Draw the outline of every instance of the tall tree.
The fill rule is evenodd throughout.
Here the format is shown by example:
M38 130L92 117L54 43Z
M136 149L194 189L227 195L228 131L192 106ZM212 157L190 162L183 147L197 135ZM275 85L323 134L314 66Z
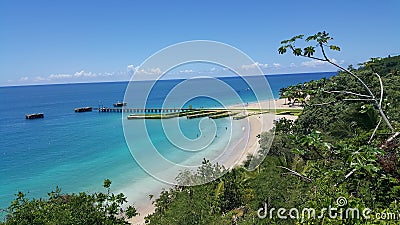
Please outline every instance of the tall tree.
M333 45L329 45L329 41L334 40L327 32L323 31L313 35L308 36L305 40L306 43L312 42L316 42L316 45L309 45L302 48L296 46L296 41L303 39L304 35L297 35L290 39L281 42L282 46L278 50L279 54L285 54L289 48L295 56L299 56L316 60L328 63L340 69L348 74L352 76L364 87L368 94L364 94L356 93L344 90L342 91L334 91L337 93L343 93L359 97L361 97L356 99L346 99L344 100L359 101L372 101L379 112L382 118L388 127L393 133L394 129L387 117L382 108L383 94L383 87L382 80L379 74L375 72L374 73L379 79L381 89L379 98L377 98L365 81L356 74L351 70L343 67L327 56L326 47L333 51L341 51L340 47ZM315 56L317 47L321 51L322 57Z

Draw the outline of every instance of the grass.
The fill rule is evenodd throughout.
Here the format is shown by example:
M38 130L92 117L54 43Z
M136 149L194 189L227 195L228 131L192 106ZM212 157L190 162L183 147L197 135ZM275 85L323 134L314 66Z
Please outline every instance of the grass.
M242 115L234 116L233 119L240 120L238 119L243 119L249 116L266 113L270 113L268 112L274 113L277 115L289 115L298 116L302 113L303 109L295 108L297 109L247 109L247 111L253 111L247 115Z
M298 116L302 113L303 109L276 109L275 114L278 115L291 115Z
M224 113L218 114L210 116L211 119L217 119L225 117L233 116L239 113L237 112L232 112L234 113L230 112L226 112Z

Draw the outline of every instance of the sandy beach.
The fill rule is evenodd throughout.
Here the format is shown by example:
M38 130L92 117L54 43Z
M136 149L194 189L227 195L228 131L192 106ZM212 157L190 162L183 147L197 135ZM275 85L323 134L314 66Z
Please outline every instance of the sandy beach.
M291 106L287 105L285 99L275 99L277 100L263 101L243 105L234 105L227 108L238 110L242 110L240 114L247 114L248 126L250 130L248 133L248 138L243 138L238 141L233 150L226 154L222 160L225 162L227 168L230 168L241 165L247 159L247 155L252 154L259 150L260 147L258 134L271 129L274 125L274 120L276 120L284 117L291 120L295 120L298 116L286 115L276 115L272 113L253 114L247 109L298 109L302 107L298 106ZM128 221L132 224L145 224L144 217L154 212L155 208L152 202L154 200L159 196L159 192L154 194L153 200L151 200L147 197L141 201L136 203L135 206L140 215ZM245 150L243 152L243 146L245 146ZM272 112L275 110L270 110L268 111ZM166 185L164 188L168 188Z
M273 128L274 124L274 120L278 120L281 118L285 117L286 119L295 120L298 116L286 115L277 115L273 114L274 109L301 109L301 107L297 105L288 105L286 99L274 99L276 100L259 101L261 102L250 103L244 106L235 105L229 108L239 109L243 109L242 113L249 113L250 116L247 117L250 129L249 136L247 142L246 148L243 155L238 159L236 165L241 165L247 159L247 155L251 154L252 155L259 150L260 147L258 135L263 132L267 131ZM267 109L272 113L267 113L251 115L251 112L245 111L249 109ZM242 152L239 148L237 152ZM246 141L245 139L241 141Z

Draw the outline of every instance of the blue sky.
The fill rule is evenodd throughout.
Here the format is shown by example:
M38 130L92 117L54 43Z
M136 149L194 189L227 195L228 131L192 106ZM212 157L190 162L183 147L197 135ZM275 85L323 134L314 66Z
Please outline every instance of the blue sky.
M263 67L266 74L323 71L335 71L335 68L290 55L278 55L277 51L280 41L301 33L312 34L319 31L326 30L335 38L334 43L342 47L342 52L331 56L338 62L345 65L358 63L374 57L400 54L399 44L400 36L399 24L400 18L400 0L376 1L293 1L284 0L278 1L218 1L214 0L192 1L122 1L74 1L36 1L2 0L0 4L0 86L9 85L75 82L116 81L129 79L130 70L139 65L156 51L178 42L201 39L218 41L229 44L245 52ZM188 65L183 70L177 70L176 76L186 77L185 71L197 72Z

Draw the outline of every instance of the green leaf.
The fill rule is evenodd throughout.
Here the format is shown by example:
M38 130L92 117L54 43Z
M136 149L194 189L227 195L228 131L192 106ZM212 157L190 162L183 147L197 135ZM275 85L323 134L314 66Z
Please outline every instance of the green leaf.
M316 36L316 41L320 44L328 43L328 41L334 39L330 37L328 32L327 34L325 31L321 32L318 32Z
M295 148L291 150L292 153L300 155L304 155L306 152L304 150Z
M316 40L317 39L317 35L310 35L312 36L308 36L305 41L308 42L312 40Z
M127 218L131 218L136 216L139 215L139 214L135 208L131 206L127 206L129 207L125 210L125 213L127 217Z
M331 45L329 46L331 50L338 51L342 50L340 48L340 47L333 45Z
M287 39L288 43L292 43L296 41L298 39L302 39L304 35L299 35L292 37L292 38L288 40Z
M287 46L282 46L278 49L278 53L281 54L282 54L286 53L287 49Z
M104 182L103 187L108 188L111 186L111 181L108 179L104 180Z
M224 181L221 181L217 186L217 188L215 190L215 196L218 197L222 194L225 188L224 187Z
M296 56L298 56L302 55L302 49L300 48L296 48L293 50L293 54Z
M294 37L297 39L301 39L305 36L301 34L302 35L298 35Z
M304 55L309 57L314 55L315 51L315 47L311 46L307 46L309 47L304 48Z
M289 40L285 40L281 41L281 44L285 44L289 43Z

